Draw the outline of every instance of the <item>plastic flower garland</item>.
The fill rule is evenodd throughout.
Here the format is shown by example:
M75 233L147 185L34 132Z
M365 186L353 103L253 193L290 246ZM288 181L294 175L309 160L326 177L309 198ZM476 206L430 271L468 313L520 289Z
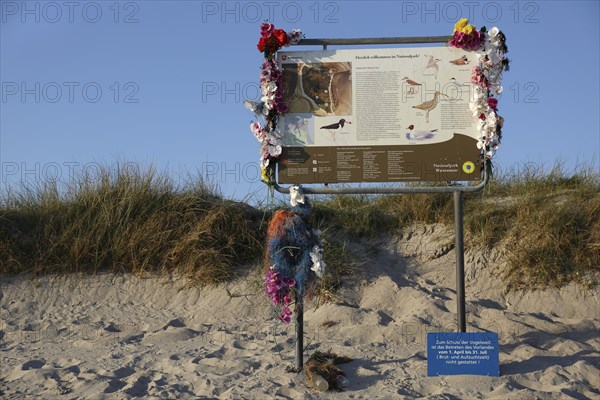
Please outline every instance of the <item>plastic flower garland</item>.
M303 36L300 30L295 29L288 33L280 29L275 29L274 25L266 21L260 27L261 37L257 45L258 50L264 54L264 61L261 67L260 77L261 97L260 102L246 101L245 105L263 122L251 122L250 127L251 131L261 144L260 149L261 159L260 157L261 179L270 186L274 184L275 161L280 155L282 151L281 133L276 129L279 116L287 111L287 105L283 99L283 77L281 69L275 59L276 53L281 47L299 43Z
M502 136L502 128L504 120L498 113L498 101L496 97L502 93L501 78L502 72L509 69L509 61L504 54L508 52L505 35L496 27L491 28L488 32L484 26L479 31L473 25L469 25L469 20L462 18L455 24L453 36L449 44L454 47L476 52L479 64L472 69L471 81L475 86L470 105L474 117L479 117L478 128L480 134L477 147L485 152L485 157L488 161L493 157L501 142Z
M266 259L268 263L264 278L265 284L265 293L275 308L280 322L287 323L291 321L292 310L290 308L293 293L304 296L307 290L314 282L316 277L322 278L326 266L322 258L323 251L319 231L312 229L309 219L312 211L312 206L309 200L303 195L302 190L299 186L295 186L290 189L292 210L280 210L275 213L269 224L267 236L268 243Z

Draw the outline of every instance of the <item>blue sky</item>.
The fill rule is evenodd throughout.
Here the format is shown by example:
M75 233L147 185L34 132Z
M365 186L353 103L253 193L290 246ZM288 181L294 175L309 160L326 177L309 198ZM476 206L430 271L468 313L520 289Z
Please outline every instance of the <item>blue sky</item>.
M585 162L600 170L599 81L599 32L600 14L598 1L448 2L396 1L118 1L0 1L0 19L0 135L1 191L18 182L35 183L49 177L67 181L75 174L93 170L98 164L113 165L120 160L154 165L160 170L168 170L176 179L187 171L197 171L218 185L225 196L239 199L266 194L257 172L258 144L247 127L254 116L243 107L243 99L257 97L259 68L262 58L256 48L260 23L266 18L285 31L300 27L308 38L450 35L457 17L468 17L474 25L497 26L506 33L512 70L505 73L499 111L505 118L504 139L494 161L500 170L521 171L528 163L549 168L560 159L569 170Z

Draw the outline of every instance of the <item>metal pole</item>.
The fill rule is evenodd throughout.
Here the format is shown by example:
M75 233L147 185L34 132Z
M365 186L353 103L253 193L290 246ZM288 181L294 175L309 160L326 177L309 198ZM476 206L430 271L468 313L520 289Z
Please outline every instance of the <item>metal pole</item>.
M457 319L459 332L466 332L465 298L465 285L464 262L464 238L463 215L463 195L462 191L454 191L454 208L455 230L456 273L456 284L457 306Z
M301 294L297 291L295 292L296 312L296 322L295 329L296 339L295 356L295 360L296 372L302 371L303 367L303 324L303 313L304 309L303 298Z

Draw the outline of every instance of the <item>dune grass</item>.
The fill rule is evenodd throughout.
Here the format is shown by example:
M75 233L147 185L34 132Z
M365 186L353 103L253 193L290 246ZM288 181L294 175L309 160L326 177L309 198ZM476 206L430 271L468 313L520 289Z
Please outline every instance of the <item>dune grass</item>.
M201 285L225 282L248 271L248 266L262 264L266 224L273 210L269 208L257 208L224 199L196 178L178 186L166 175L151 169L142 172L129 168L106 168L95 176L81 176L66 188L50 182L38 187L21 188L14 194L4 194L0 207L0 274L31 273L35 274L109 271L139 274L160 273L180 274ZM504 275L506 286L511 289L560 286L573 281L589 286L597 286L600 272L600 174L592 169L582 169L568 175L558 164L547 173L539 169L523 171L517 176L497 176L485 191L465 196L465 228L468 248L477 249L501 245L507 253ZM315 198L315 225L325 231L325 256L330 270L318 288L321 294L332 297L344 278L355 273L358 263L346 245L347 241L362 237L393 233L397 229L417 223L453 223L453 197L447 193L379 196L335 196Z
M182 274L202 284L221 282L234 276L237 267L253 261L260 255L262 246L260 221L261 216L253 209L242 204L223 200L201 183L188 183L179 188L170 178L151 169L141 172L129 168L105 169L96 176L84 176L60 192L58 185L51 182L39 187L24 188L14 195L7 196L0 209L0 273L27 273L39 274L44 273L93 272L104 270L142 274L154 272L165 272Z
M571 174L566 173L561 163L557 163L548 171L533 166L514 174L497 175L483 192L466 194L464 199L464 222L467 248L479 250L501 244L507 251L507 264L502 277L508 289L529 289L549 287L559 287L573 281L588 287L597 286L600 280L600 173L589 167L583 167ZM346 232L350 237L371 236L388 233L415 223L432 223L453 224L453 197L448 194L409 194L404 195L370 196L356 196L344 195L328 197L317 203L316 212L323 224Z

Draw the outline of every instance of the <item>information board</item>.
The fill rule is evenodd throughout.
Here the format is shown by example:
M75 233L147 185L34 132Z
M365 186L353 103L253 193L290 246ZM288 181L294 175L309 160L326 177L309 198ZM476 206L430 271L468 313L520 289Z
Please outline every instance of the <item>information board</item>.
M283 183L390 182L472 180L481 179L480 152L477 147L477 119L469 108L473 87L471 83L471 70L477 63L475 54L451 47L428 47L292 52L279 51L278 56L284 75L284 97L290 109L279 120L279 129L283 137L284 146L278 165L278 182Z
M428 376L449 375L462 375L467 374L476 375L499 376L498 334L491 332L439 332L427 334L427 348Z

